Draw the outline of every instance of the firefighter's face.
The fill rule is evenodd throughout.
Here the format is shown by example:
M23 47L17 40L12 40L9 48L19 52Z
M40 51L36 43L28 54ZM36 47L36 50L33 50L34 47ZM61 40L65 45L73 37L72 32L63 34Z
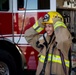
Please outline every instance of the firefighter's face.
M54 33L54 28L52 24L46 24L45 26L45 30L49 36L52 35L53 31Z

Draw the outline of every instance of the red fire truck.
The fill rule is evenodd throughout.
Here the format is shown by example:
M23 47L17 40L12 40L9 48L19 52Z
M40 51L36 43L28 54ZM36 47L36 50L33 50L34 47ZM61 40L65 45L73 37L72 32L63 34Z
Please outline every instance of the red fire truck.
M56 10L56 0L0 0L0 75L22 75L23 70L25 69L32 70L36 70L37 66L37 62L38 60L37 56L38 52L37 52L29 45L24 37L24 32L37 21L40 17L45 15L48 11L52 10ZM26 72L25 73L26 75Z

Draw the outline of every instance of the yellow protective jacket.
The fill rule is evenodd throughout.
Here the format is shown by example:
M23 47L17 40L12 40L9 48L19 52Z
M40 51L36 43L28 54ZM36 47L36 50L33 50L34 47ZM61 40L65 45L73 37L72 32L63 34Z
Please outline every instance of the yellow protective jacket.
M66 75L68 75L69 71L69 61L68 54L72 43L72 39L71 35L68 30L67 28L60 26L61 27L57 27L54 32L54 36L53 34L50 44L48 44L49 51L48 56L48 58L46 59L48 59L46 63L45 74L43 75L50 75L51 72L51 74L60 75L65 75L62 65L61 57L60 54L59 50L60 50L64 57L64 60L66 68L66 73L67 71ZM39 57L38 65L36 73L36 75L40 75L41 70L42 71L45 58L46 54L47 50L48 51L45 44L44 45L45 41L43 37L43 35L37 33L33 28L32 26L31 28L27 29L29 30L26 30L25 34L25 38L30 45L36 50L39 52L38 59ZM52 36L48 36L46 32L44 35L48 43L49 43L49 41L51 37ZM55 43L56 42L57 42L57 46L54 48L53 56L51 53L52 53L52 48ZM50 60L51 62L51 55L52 57L52 67L50 67L50 62L51 64ZM40 42L38 44L42 46L43 47L38 47L37 44L37 42Z

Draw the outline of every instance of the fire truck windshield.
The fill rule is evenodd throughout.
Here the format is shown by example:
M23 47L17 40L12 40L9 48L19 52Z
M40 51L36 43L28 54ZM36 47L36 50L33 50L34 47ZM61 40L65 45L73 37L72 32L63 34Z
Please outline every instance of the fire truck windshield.
M9 0L0 0L0 11L8 11L9 9Z
M24 9L31 10L50 10L50 0L17 0L17 10ZM0 11L9 11L10 9L10 4L8 4L13 2L13 0L10 2L10 0L0 0ZM16 5L16 4L15 3L15 5ZM23 10L21 10L21 11L22 11Z
M50 0L18 0L18 7L17 7L19 11L20 8L25 8L26 9L27 8L27 10L40 10L43 9L44 10L44 9L50 9ZM26 5L26 4L28 4ZM26 6L27 6L27 7Z

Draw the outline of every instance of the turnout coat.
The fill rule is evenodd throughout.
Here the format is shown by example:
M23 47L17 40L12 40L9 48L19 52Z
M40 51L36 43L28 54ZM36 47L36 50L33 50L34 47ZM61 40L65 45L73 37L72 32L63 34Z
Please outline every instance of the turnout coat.
M39 57L38 65L36 73L36 75L40 75L41 72L43 68L44 61L40 59L42 58L40 57L44 57L41 59L45 58L46 54L46 53L49 49L49 53L47 54L51 54L49 56L53 55L52 56L53 57L52 60L50 56L50 59L48 56L47 60L48 59L46 63L45 72L46 73L42 75L50 75L51 72L52 75L67 75L69 74L69 59L68 55L72 42L72 38L67 28L62 27L58 27L54 30L54 34L52 36L48 36L46 32L44 35L44 36L43 38L43 33L42 35L37 33L33 28L34 27L31 27L25 31L25 38L29 44L39 52L38 59ZM56 47L54 49L53 54L52 53L51 55L53 46L55 43L57 43ZM47 49L44 38L45 37L46 40L48 44L49 42L48 47L48 49ZM65 68L63 69L62 64L62 62L66 62L65 65L66 69ZM64 59L64 61L61 60L60 52L61 52L63 56L62 56ZM52 38L50 43L49 44L50 37L51 38ZM52 61L52 66L50 65L51 63L51 59ZM54 61L54 58L58 58L56 59ZM63 70L66 70L66 74L65 73L65 71Z

